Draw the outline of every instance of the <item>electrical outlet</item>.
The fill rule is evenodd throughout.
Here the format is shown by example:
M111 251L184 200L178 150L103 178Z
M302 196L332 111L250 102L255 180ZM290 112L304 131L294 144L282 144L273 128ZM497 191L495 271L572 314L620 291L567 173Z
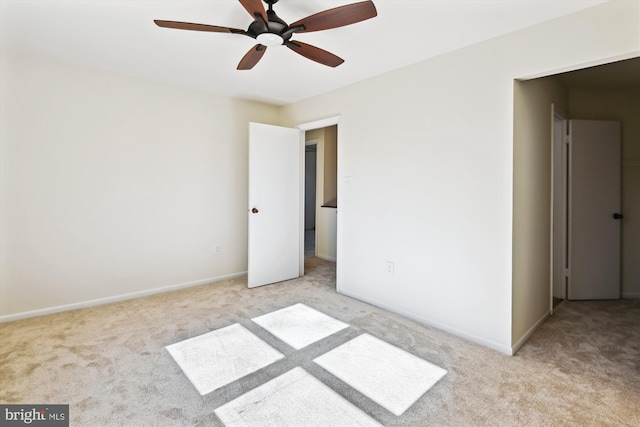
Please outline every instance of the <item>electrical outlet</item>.
M390 261L386 261L385 263L385 267L386 275L391 277L394 276L394 263Z
M214 255L220 255L221 253L221 248L220 244L215 244L214 247Z

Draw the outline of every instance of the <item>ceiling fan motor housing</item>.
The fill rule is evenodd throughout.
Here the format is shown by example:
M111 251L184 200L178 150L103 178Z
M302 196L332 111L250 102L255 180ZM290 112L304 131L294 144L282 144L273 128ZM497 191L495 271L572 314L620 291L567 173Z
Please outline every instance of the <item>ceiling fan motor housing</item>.
M264 44L268 46L281 45L290 40L293 34L298 29L291 30L286 22L277 16L271 7L271 5L277 2L277 0L265 0L270 6L267 12L268 22L265 22L259 15L256 19L249 27L245 34L256 39L260 42L267 40L278 40L280 43L276 43L267 41ZM266 37L258 37L265 32L268 36ZM280 37L271 36L270 38L269 35L275 35Z

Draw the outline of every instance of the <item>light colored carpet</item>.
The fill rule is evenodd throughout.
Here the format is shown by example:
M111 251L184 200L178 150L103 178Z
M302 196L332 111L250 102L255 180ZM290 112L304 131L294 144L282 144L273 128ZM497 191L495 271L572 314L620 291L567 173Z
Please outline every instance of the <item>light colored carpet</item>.
M313 361L366 396L398 416L404 412L446 374L445 370L405 351L365 333L317 358Z
M226 426L243 427L283 426L308 427L341 427L350 426L354 427L363 426L371 427L382 426L365 413L302 369L297 367L258 387L215 410L216 414Z
M446 374L445 370L368 334L364 333L315 359L315 363L394 414L401 415L439 380ZM282 427L295 427L312 425L370 425L374 422L337 394L300 368L296 368L237 398L215 411L226 426L275 425ZM168 351L201 395L206 394L280 360L284 356L238 323L167 346ZM297 350L319 341L350 326L303 304L299 303L252 319L256 323Z
M505 355L336 293L334 264L310 258L305 278L247 290L245 279L238 279L109 305L0 324L0 401L4 403L70 403L71 426L222 426L215 409L299 366L384 426L640 426L640 301L564 302L514 357ZM399 417L314 363L314 359L365 332L446 369L448 373ZM164 347L236 323L242 326L287 357L201 397ZM249 319L301 302L351 326L296 351Z
M270 346L239 324L232 325L167 346L167 350L201 395L204 395L282 359L284 355Z
M339 331L348 327L349 325L300 303L251 319L256 323L292 347L298 350L327 337Z

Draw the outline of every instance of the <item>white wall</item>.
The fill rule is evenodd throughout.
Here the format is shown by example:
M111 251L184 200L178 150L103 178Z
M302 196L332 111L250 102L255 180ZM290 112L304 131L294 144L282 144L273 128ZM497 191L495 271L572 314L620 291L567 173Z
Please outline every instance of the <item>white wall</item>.
M569 110L571 119L604 120L613 120L622 122L622 210L624 217L622 224L622 263L621 267L622 293L622 298L640 298L640 92L574 89L569 91Z
M247 142L249 121L279 122L278 108L187 91L126 77L17 56L3 51L1 61L1 198L0 248L1 252L0 315L7 319L16 314L112 298L133 293L148 293L160 288L201 283L245 273L247 254ZM215 255L215 246L219 245L222 253Z
M510 354L516 341L512 333L512 252L513 172L515 167L513 155L513 78L540 76L640 53L639 5L633 1L612 2L426 61L285 108L290 126L341 114L338 130L339 149L338 290ZM395 262L395 276L385 274L385 261ZM518 329L528 330L531 325L522 325Z

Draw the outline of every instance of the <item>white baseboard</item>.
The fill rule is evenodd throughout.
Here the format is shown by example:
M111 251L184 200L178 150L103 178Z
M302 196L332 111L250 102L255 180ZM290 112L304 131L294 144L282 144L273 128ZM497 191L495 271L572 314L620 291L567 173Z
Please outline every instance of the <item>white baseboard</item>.
M534 325L530 327L527 331L512 347L512 354L515 354L518 350L530 337L544 322L551 314L549 309L541 318L536 321Z
M512 348L461 330L432 320L424 317L415 315L387 304L376 301L353 292L340 289L339 293L343 294L389 311L403 316L416 321L425 325L433 327L464 339L508 355L514 354Z
M192 287L228 280L240 277L246 276L247 272L241 272L184 283L158 288L124 294L63 305L24 312L0 316L0 323L2 323L50 314L102 305L153 295Z

